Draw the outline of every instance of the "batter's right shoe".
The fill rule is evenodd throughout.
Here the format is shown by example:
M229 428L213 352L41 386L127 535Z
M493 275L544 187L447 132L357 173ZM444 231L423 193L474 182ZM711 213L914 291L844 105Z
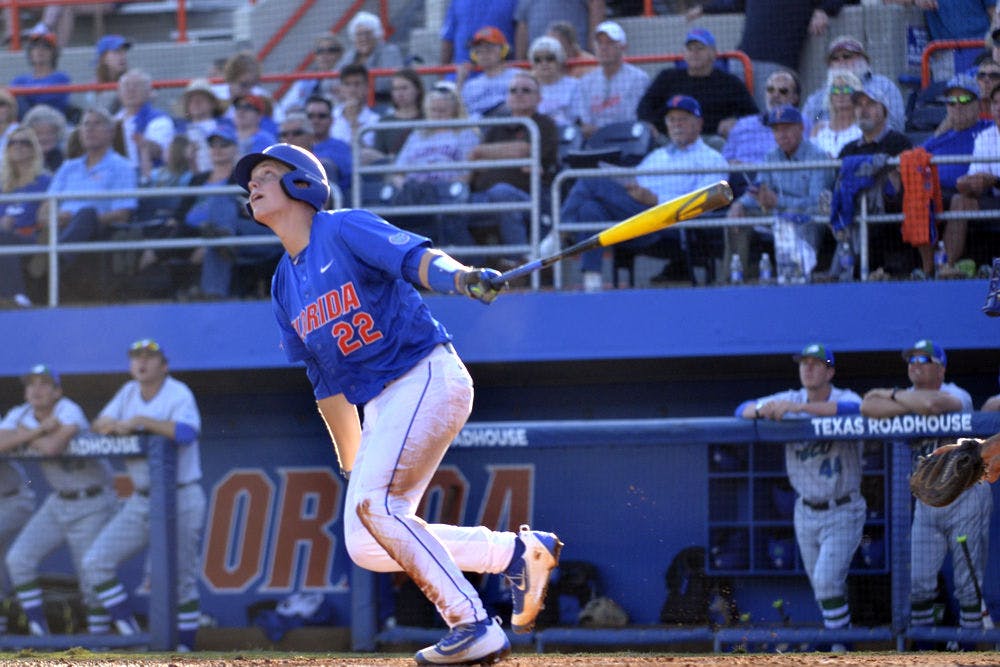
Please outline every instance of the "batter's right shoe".
M510 641L500 626L499 620L487 619L486 620L454 627L436 644L418 651L413 657L418 665L488 665L496 663L509 654L511 650Z
M512 605L511 626L515 633L523 634L533 631L536 617L544 607L544 600L551 571L558 565L559 557L563 544L555 534L530 530L529 525L520 525L518 538L524 545L524 553L505 573L512 595Z

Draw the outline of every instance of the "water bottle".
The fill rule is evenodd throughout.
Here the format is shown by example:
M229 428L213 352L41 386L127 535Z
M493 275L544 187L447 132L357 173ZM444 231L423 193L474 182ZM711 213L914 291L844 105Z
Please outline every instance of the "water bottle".
M730 264L730 284L742 284L744 279L743 276L743 269L741 260L738 254L734 253L732 256Z
M773 279L773 267L769 253L763 252L759 264L759 282L762 284L770 284Z
M842 282L851 282L854 278L854 255L850 243L846 238L839 242L837 251L838 257L839 279Z
M947 265L947 255L943 241L939 241L936 247L933 258L935 270L935 275L940 276L943 268Z

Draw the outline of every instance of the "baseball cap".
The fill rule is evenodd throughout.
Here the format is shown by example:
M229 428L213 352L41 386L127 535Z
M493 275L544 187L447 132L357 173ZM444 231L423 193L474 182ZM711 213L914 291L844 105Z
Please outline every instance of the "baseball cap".
M703 117L701 107L695 98L684 95L675 95L668 99L664 109L664 113L674 110L683 110L699 118Z
M804 358L814 358L824 362L829 366L834 366L834 354L826 346L821 343L810 343L798 354L793 355L793 360L797 363Z
M42 364L36 364L29 369L22 377L22 381L25 385L34 377L41 377L48 378L56 387L60 386L60 379L59 374L46 365Z
M766 125L771 126L779 124L803 124L803 118L799 110L794 106L786 104L782 104L769 110L766 119Z
M946 93L953 89L960 89L971 94L977 98L979 97L979 88L975 79L971 75L960 73L950 78L947 83L944 89Z
M163 357L163 351L158 342L150 338L144 338L135 341L129 346L128 351L129 356L135 355L144 352L158 353Z
M594 33L595 35L603 33L609 38L614 41L625 45L627 42L626 34L624 30L617 22L611 21L605 21L596 26Z
M929 361L946 366L946 354L942 347L929 339L921 339L914 344L911 348L903 351L902 355L904 360L909 361L912 356L922 356L928 358Z
M503 32L496 27L492 26L484 26L478 30L470 41L471 46L478 43L489 43L503 46L508 44L507 40Z
M58 44L56 36L53 33L45 31L47 32L33 32L28 37L28 47L40 42L45 44L54 49L58 48Z
M206 140L210 140L214 137L222 138L224 140L233 144L238 143L238 136L232 123L221 121L215 123L213 128L206 137Z
M885 108L887 112L890 107L889 99L886 90L878 85L869 80L861 90L857 90L852 93L852 101L857 102L859 97L863 95L881 104Z
M863 45L857 38L848 35L844 35L837 38L828 46L827 59L829 61L832 55L838 51L842 51L863 56L867 60L868 56Z
M688 32L685 40L685 44L693 41L701 43L711 48L716 48L716 42L713 34L709 30L702 28L694 28Z
M133 44L123 36L118 34L110 34L102 36L98 41L96 47L96 52L98 57L109 51L121 49L130 49Z
M250 105L262 115L267 115L266 109L267 105L263 97L252 94L247 94L236 97L233 101L234 108L242 103Z

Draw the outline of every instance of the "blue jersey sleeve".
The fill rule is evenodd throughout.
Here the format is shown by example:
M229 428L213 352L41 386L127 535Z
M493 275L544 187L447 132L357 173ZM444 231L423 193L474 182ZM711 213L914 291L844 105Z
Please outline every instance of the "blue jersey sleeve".
M407 255L413 248L422 246L429 247L432 242L427 238L401 229L367 210L356 209L345 213L341 220L340 229L341 238L350 250L361 262L378 269L393 277L405 279L403 272L403 264Z

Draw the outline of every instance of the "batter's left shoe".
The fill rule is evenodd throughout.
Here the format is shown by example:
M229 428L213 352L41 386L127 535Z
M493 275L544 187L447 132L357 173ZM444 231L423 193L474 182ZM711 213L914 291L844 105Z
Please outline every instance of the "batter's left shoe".
M519 530L518 539L523 543L524 553L504 572L512 592L512 605L511 626L515 633L523 634L533 631L536 617L544 607L544 600L551 571L558 565L559 557L563 544L555 534L530 530L529 525L522 525Z
M436 644L418 651L414 657L417 664L424 665L489 665L497 662L508 655L511 650L510 641L500 626L499 620L487 618L486 620L454 627Z

